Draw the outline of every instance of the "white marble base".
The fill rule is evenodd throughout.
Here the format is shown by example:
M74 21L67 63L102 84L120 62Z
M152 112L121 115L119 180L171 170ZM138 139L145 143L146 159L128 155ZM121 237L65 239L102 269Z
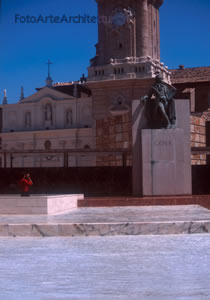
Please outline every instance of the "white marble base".
M32 195L28 197L22 197L19 195L0 195L0 215L48 215L60 213L65 213L77 208L77 201L80 199L84 199L84 194L70 194L68 195Z
M191 167L190 154L188 150L189 146L188 140L186 140L184 129L179 129L142 130L142 169L143 191L143 196L172 195L189 195L192 193L191 182Z
M118 236L122 235L126 236L131 235L155 235L178 234L191 234L210 233L210 221L178 221L170 222L140 222L118 223L86 223L80 224L82 223L74 224L76 223L48 224L0 224L0 237L53 237L60 236L58 237L95 236Z
M81 208L75 209L68 213L48 216L27 215L11 215L1 216L0 221L0 237L56 237L93 236L138 235L181 234L210 233L210 211L197 205L190 205L188 206L160 206L126 207Z

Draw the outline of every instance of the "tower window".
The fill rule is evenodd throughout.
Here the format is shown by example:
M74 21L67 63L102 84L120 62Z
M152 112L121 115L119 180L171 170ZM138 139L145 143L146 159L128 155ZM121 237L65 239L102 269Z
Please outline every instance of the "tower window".
M120 74L120 69L118 69L118 74Z
M102 75L104 75L104 70L102 70Z
M97 69L95 72L95 76L97 76Z
M51 141L47 140L46 140L44 144L44 146L46 150L50 150L52 145L51 146Z
M121 73L124 73L124 68L121 68Z
M139 68L139 72L143 71L142 70L140 66Z
M87 143L84 147L84 149L88 150L89 148L90 150L90 147Z
M115 68L114 70L114 74L117 74L117 70Z
M137 74L137 67L135 67L135 71Z
M119 48L122 49L123 47L122 43L119 43Z

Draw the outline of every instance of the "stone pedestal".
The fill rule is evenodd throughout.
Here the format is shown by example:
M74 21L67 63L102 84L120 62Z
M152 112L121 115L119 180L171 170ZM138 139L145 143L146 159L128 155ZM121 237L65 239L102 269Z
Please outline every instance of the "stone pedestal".
M133 155L133 195L138 196L190 195L192 193L191 174L191 160L190 137L190 117L189 100L175 100L177 118L176 125L176 129L161 129L155 130L147 129L147 124L144 112L144 104L139 100L134 100L132 105Z
M142 140L142 192L143 196L164 195L180 195L191 194L191 177L189 157L188 156L186 150L185 138L183 129L169 129L167 130L142 130L141 138Z

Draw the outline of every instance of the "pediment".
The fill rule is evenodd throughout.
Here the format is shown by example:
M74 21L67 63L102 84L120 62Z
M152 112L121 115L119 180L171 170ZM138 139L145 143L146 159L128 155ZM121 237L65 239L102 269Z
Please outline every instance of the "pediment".
M73 100L75 99L75 98L64 93L58 91L52 88L45 87L32 95L20 101L20 103L26 104L27 103L35 103L43 101L46 101L46 99L53 101Z

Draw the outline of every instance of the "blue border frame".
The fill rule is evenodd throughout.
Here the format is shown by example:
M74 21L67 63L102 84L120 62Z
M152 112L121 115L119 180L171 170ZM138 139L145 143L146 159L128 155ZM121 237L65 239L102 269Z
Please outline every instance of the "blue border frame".
M0 0L0 22L1 24L2 12L2 0Z

